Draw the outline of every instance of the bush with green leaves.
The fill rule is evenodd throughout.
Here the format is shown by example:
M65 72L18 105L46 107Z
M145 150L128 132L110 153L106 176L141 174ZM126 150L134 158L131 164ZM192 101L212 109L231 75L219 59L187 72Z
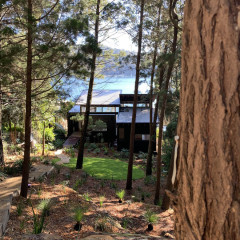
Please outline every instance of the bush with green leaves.
M148 175L150 176L146 176L144 180L144 184L149 186L150 185L154 185L156 182L156 177L154 176Z
M56 150L57 149L62 149L63 147L63 145L65 141L65 139L58 139L56 138L53 142L53 144Z
M64 152L70 156L73 157L75 157L75 149L72 147L68 147L70 148L64 148Z
M48 144L48 142L53 142L55 139L54 128L52 127L48 127L46 128L45 129L45 140Z
M139 158L137 159L147 160L148 153L143 153L145 152L140 151L137 156Z
M94 143L90 143L88 147L89 150L92 151L96 149L97 148L99 147Z
M21 160L18 160L11 165L11 166L9 165L4 167L4 173L8 174L9 175L13 175L20 174L22 171L23 159L19 159ZM31 160L30 163L30 169L32 165L32 164Z
M98 155L99 153L100 155L101 149L100 148L96 148L93 152L93 153Z
M129 150L124 148L122 149L121 150L119 156L121 158L128 158L129 156Z

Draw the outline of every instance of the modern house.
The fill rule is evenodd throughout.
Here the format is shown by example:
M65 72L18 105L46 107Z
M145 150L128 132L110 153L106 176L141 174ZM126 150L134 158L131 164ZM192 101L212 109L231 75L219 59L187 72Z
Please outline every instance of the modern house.
M129 143L131 127L133 104L134 94L122 94L122 90L93 90L90 112L90 116L94 122L98 120L101 120L106 123L106 128L99 130L93 128L88 134L88 142L107 142L111 146L117 143L117 149L120 150L124 148L129 148ZM141 151L146 152L148 148L150 115L149 106L149 95L145 94L138 94L138 101L136 119L135 142L135 147L134 151L137 152ZM73 142L77 142L79 138L82 125L82 121L77 121L70 119L77 114L83 115L86 109L87 91L83 91L81 95L78 99L74 107L68 112L68 136L73 139ZM155 149L155 143L154 145L154 151Z

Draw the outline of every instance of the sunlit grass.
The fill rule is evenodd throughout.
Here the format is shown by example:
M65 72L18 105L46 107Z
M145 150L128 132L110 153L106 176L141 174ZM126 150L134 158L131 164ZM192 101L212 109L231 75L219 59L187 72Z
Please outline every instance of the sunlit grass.
M101 158L85 157L87 158L84 158L83 166L83 170L93 177L100 179L105 179L122 180L126 180L127 176L128 163L121 161L117 159ZM144 177L144 173L141 169L136 166L133 166L133 179L139 179ZM76 166L76 158L71 158L69 163L63 165L70 168L75 168Z

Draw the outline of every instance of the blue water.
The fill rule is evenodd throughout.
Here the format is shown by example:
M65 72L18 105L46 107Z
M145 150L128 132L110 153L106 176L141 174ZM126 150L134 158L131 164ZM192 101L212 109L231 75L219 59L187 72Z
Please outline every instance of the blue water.
M107 77L103 78L105 79L95 79L95 83L94 88L96 90L105 90L103 89L110 90L122 90L122 93L134 93L135 79L134 77L125 78ZM88 82L84 83L82 81L78 80L74 80L71 84L63 88L71 95L70 99L75 101L77 97L79 97L82 91L88 89ZM139 92L142 93L146 93L149 89L147 84L145 83L141 83L139 87ZM140 82L144 81L145 80L140 80Z

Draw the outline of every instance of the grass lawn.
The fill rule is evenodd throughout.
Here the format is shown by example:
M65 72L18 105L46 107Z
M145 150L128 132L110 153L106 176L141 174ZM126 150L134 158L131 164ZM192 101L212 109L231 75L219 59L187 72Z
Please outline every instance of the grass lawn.
M121 161L117 159L101 158L86 157L85 159L84 157L83 170L86 172L90 175L94 176L95 178L102 179L103 179L126 180L127 176L128 163ZM133 166L133 179L137 179L142 178L145 176L144 171L139 168L135 166ZM76 168L76 158L71 158L69 163L65 164L64 165L64 166L72 168Z

